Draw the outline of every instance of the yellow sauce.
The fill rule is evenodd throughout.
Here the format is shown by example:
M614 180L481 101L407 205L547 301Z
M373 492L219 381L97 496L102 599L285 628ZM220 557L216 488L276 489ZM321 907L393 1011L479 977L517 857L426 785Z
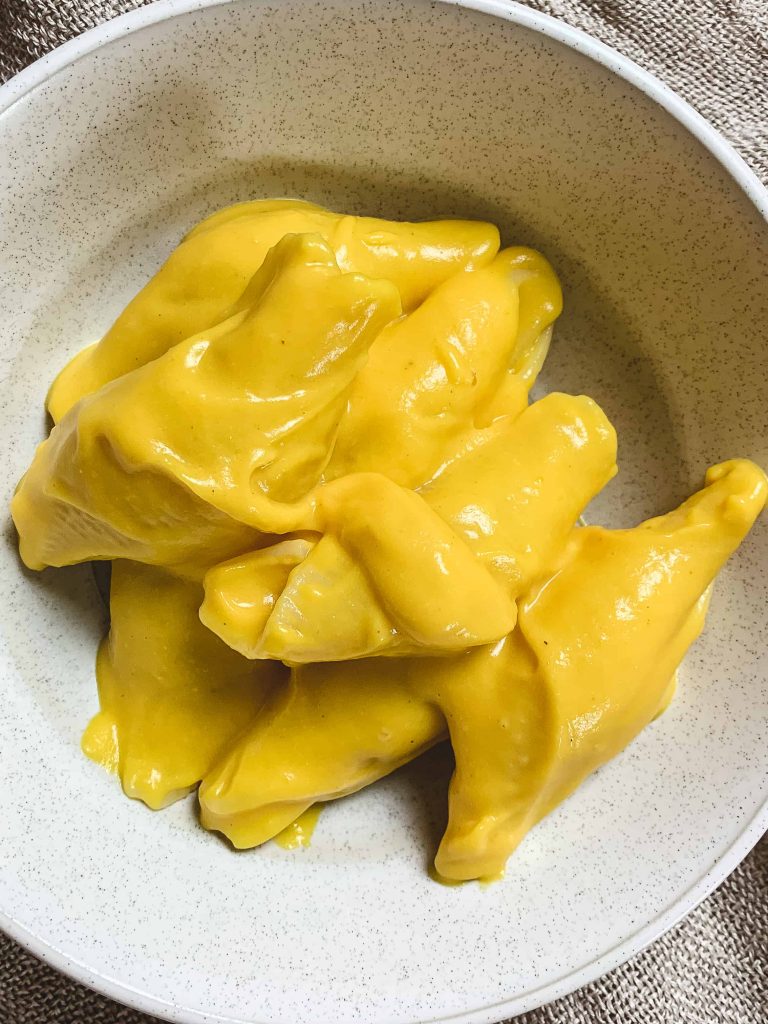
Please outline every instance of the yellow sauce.
M493 225L458 221L406 224L336 214L297 200L260 200L219 211L193 229L98 344L77 355L53 383L47 403L57 425L38 449L12 503L22 558L34 570L92 559L112 559L111 628L96 658L100 708L83 735L84 753L118 775L125 792L157 810L199 786L200 820L242 849L272 840L289 849L308 844L322 802L360 790L448 736L457 762L449 793L449 825L437 851L433 877L445 882L500 878L510 854L531 828L593 771L625 747L673 698L677 666L703 626L713 579L765 505L768 482L759 467L738 458L709 469L704 487L677 510L626 531L579 526L582 511L616 473L616 432L591 398L554 393L530 405L528 395L546 356L562 297L555 273L543 257L527 248L502 249Z
M309 847L322 809L322 804L315 804L307 810L288 826L274 837L274 842L283 849L290 850Z

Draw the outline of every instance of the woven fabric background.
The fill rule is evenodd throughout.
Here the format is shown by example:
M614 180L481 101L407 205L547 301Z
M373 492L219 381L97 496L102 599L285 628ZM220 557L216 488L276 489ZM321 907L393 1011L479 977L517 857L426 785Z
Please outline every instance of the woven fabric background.
M605 978L549 1006L518 1018L518 1024L768 1024L768 840L767 836L718 891L652 947ZM535 0L528 5L578 26L632 58L686 98L728 138L762 179L768 183L768 0ZM0 936L0 1024L147 1024L153 1019L92 993L36 961L4 936ZM64 41L113 16L140 7L147 0L0 0L0 82Z

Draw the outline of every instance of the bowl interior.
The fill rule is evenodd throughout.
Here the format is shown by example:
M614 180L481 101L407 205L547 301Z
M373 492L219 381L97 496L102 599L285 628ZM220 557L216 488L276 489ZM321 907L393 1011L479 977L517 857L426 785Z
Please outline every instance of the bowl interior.
M42 405L47 383L69 355L99 336L190 225L221 205L255 196L298 195L344 210L400 217L471 216L498 222L506 241L537 246L554 262L564 285L566 305L539 389L589 393L603 405L620 433L620 474L590 509L590 518L616 527L665 510L700 482L707 465L738 454L768 462L765 420L768 234L753 205L710 153L651 99L592 59L517 23L456 6L420 1L241 1L186 12L125 35L69 64L0 113L0 291L2 483L5 504L45 428ZM0 870L0 903L19 935L39 936L82 974L93 973L178 1019L389 1021L493 1019L536 1004L574 984L574 971L615 964L642 940L641 932L709 874L764 806L767 768L768 687L765 668L768 529L760 524L719 582L707 630L687 660L672 710L527 838L499 886L442 889L424 873L441 826L449 759L443 751L325 812L310 851L290 854L273 847L238 856L198 828L190 802L156 816L126 799L79 751L79 732L96 705L92 663L105 616L86 567L34 576L20 570L9 523L1 555L3 702L0 706L0 809L11 858Z

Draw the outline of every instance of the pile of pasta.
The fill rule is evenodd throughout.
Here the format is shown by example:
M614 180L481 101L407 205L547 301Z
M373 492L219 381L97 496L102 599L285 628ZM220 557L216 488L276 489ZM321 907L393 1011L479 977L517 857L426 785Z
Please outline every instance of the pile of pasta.
M594 400L558 393L528 402L562 304L559 283L545 258L526 248L501 249L496 227L474 222L403 223L339 215L299 200L247 202L218 212L193 229L100 341L75 357L54 382L47 402L55 427L38 449L12 503L22 559L32 569L111 559L110 630L96 658L100 710L84 733L85 753L118 773L125 793L159 809L198 787L202 825L225 834L236 847L254 847L278 835L312 806L360 790L448 736L457 762L448 794L449 821L434 862L438 875L452 881L496 877L525 833L597 767L616 754L668 704L681 657L702 628L712 581L766 502L766 477L752 462L735 459L709 469L704 488L673 512L624 531L578 525L584 509L616 472L616 433Z

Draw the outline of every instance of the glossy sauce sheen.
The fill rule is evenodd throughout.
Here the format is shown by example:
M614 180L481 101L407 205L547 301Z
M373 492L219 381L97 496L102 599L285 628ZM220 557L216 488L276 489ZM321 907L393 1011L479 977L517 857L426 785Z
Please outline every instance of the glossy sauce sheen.
M260 200L221 210L193 229L100 341L66 365L50 389L47 405L56 424L19 486L12 507L24 562L34 570L92 559L113 559L110 631L96 658L100 708L82 738L86 754L119 775L124 791L157 810L199 786L200 820L242 849L276 839L285 849L308 844L322 802L359 790L448 737L456 755L447 827L435 859L435 877L451 882L501 877L507 859L529 829L668 706L679 662L703 626L713 579L766 503L766 477L756 465L738 458L709 469L704 487L677 510L627 531L577 526L583 510L616 472L616 432L591 398L554 393L530 405L527 395L544 361L562 301L556 275L543 257L525 248L500 249L493 225L456 221L407 224L337 214L298 200Z

